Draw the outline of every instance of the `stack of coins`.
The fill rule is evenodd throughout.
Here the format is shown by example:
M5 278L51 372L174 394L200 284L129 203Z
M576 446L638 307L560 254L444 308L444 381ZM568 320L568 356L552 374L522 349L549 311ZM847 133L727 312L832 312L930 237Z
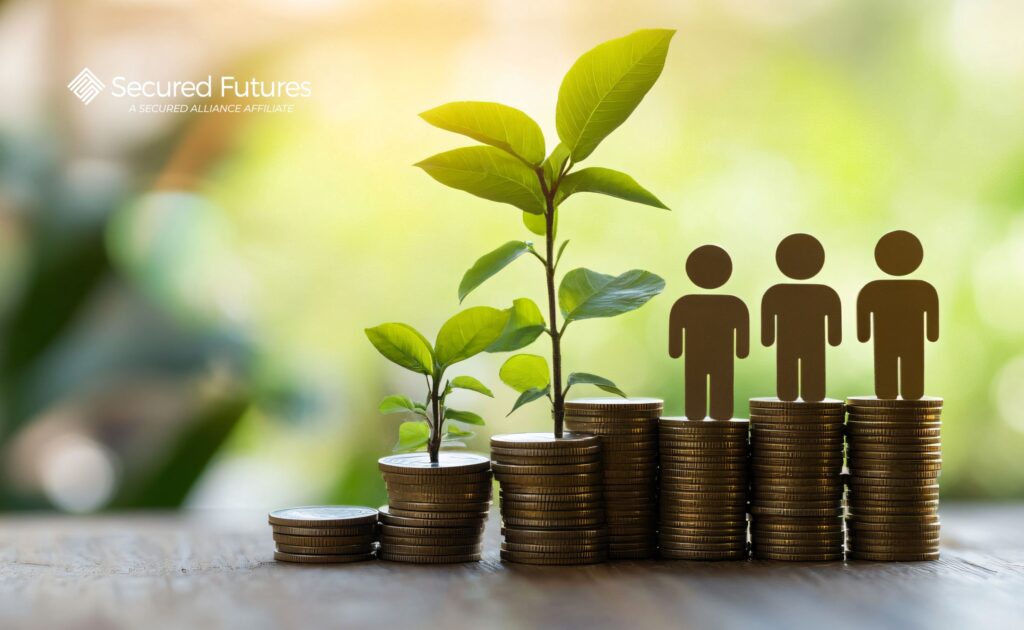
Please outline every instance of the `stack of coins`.
M482 537L490 506L492 481L489 458L476 454L442 452L437 463L431 463L426 453L413 453L380 458L379 463L388 491L389 505L380 509L380 544L379 557L384 560L423 564L439 564L480 561L482 552Z
M939 556L940 525L938 512L939 492L938 478L941 464L941 440L940 436L942 399L929 397L918 400L880 399L865 396L848 398L847 446L848 478L848 556L852 559L883 561L915 561L936 560Z
M790 561L830 561L843 559L842 483L844 403L830 398L820 402L782 401L775 398L755 398L750 401L751 417L751 539L754 556L763 559Z
M314 564L345 563L373 559L377 531L378 511L371 508L351 506L308 506L277 510L270 513L268 517L276 547L274 558L279 561Z
M575 433L597 435L601 438L604 487L605 513L608 531L608 558L613 559L640 559L653 557L657 550L656 540L658 519L657 482L658 460L658 420L663 410L663 400L651 398L589 398L565 402L565 427Z
M593 564L607 560L607 534L602 489L601 442L596 436L566 433L560 439L545 433L495 435L491 440L494 473L501 486L501 513L503 521L501 560L517 563L551 565Z
M682 417L668 417L660 419L660 516L659 539L660 555L665 558L693 560L737 560L747 558L747 471L749 422L744 419L720 420L692 420Z

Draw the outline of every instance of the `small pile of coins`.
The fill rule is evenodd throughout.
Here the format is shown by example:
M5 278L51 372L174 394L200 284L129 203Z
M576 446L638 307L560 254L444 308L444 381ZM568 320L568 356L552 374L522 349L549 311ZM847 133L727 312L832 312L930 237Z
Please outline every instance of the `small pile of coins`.
M923 561L939 559L940 525L938 512L939 494L938 478L941 465L941 423L942 399L929 397L917 400L885 399L866 396L848 398L847 444L848 478L848 557L852 559L883 561Z
M515 563L551 565L593 564L606 560L608 542L602 488L601 442L597 436L566 433L560 438L548 433L494 435L491 440L494 474L501 487L500 503L503 526L502 531L501 560Z
M660 419L660 527L658 536L660 553L663 558L694 560L739 560L747 557L747 471L749 422L745 419L721 420L692 420L682 417L668 417Z
M380 509L380 544L379 557L384 560L422 564L441 564L478 561L482 558L482 538L490 507L492 481L489 459L485 456L467 453L441 452L437 463L432 463L427 453L413 453L380 458L379 463L388 491L389 504Z
M750 400L751 420L751 467L752 483L750 503L752 552L756 558L787 561L830 561L843 559L843 510L842 506L843 428L845 409L842 401L828 399L816 402L782 401L776 398L756 398Z
M277 510L269 513L268 519L276 546L274 558L279 561L312 564L347 563L373 559L377 530L378 511L372 508L352 506L308 506Z
M644 559L657 555L656 536L658 521L657 479L658 465L658 420L663 410L663 400L651 398L588 398L565 402L565 427L575 433L597 435L601 438L605 511L608 530L608 559Z

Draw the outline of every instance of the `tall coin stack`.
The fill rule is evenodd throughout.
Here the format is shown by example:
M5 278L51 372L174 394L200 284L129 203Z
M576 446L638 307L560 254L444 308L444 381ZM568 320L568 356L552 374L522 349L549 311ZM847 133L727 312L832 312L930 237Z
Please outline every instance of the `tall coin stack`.
M830 398L820 402L782 401L776 398L756 398L750 400L751 420L751 539L755 558L789 561L830 561L843 559L842 483L844 403Z
M658 420L663 410L663 400L651 398L589 398L565 402L565 425L571 432L596 435L601 438L603 468L605 511L608 529L608 558L613 559L640 559L653 557L657 550L656 540L658 519L657 481L658 463Z
M381 458L378 462L388 489L389 504L380 509L380 544L379 557L384 560L422 564L438 564L479 561L481 557L484 526L489 513L492 481L489 458L476 454L442 452L437 463L430 463L427 453L412 453Z
M748 421L744 419L720 420L692 420L682 417L667 417L660 420L660 515L659 544L661 556L665 558L693 560L737 560L747 558Z
M940 525L938 512L939 492L938 478L941 465L941 423L942 399L929 397L918 400L886 399L865 396L848 398L847 444L848 480L848 557L852 559L883 561L914 561L937 560L939 556Z
M268 519L276 547L274 557L278 561L310 564L347 563L373 559L377 531L378 512L374 509L354 506L308 506L277 510L270 513Z
M606 560L608 542L602 488L601 442L597 436L566 433L560 439L549 433L533 433L498 435L491 438L494 475L500 484L500 503L503 526L502 560L516 563L550 565L594 564Z

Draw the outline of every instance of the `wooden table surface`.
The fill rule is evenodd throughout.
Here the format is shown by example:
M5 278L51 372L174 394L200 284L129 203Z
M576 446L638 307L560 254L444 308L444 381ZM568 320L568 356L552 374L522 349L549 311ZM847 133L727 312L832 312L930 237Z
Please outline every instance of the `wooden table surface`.
M490 520L485 562L441 567L410 566L379 561L339 566L299 566L274 562L266 514L208 513L123 515L88 518L49 516L6 516L0 522L0 628L428 628L432 627L529 628L828 628L1024 628L1024 505L943 505L943 558L938 562L793 564L758 561L711 563L659 561L620 562L588 567L530 567L502 564L497 560L498 531L496 517Z

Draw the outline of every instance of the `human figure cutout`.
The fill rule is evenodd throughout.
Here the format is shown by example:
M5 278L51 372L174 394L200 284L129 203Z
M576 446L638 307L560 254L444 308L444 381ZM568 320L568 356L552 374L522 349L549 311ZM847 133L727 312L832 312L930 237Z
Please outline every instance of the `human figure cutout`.
M875 393L878 398L893 399L901 395L904 399L913 400L920 399L924 394L924 337L934 343L939 336L938 296L933 286L925 281L910 279L885 279L870 282L860 291L857 301L857 338L863 343L874 337ZM875 248L875 260L881 270L892 276L905 276L918 268L923 258L922 244L914 235L905 231L894 231L882 236Z
M669 327L669 353L672 358L679 358L684 352L685 416L691 419L703 419L708 416L717 420L728 420L732 418L734 405L734 357L745 358L749 352L749 317L747 308L741 300L731 295L711 294L689 294L678 299L671 309ZM730 257L721 247L705 245L692 251L686 262L686 272L692 282L703 289L715 289L722 286L731 276L732 264ZM710 407L707 399L710 389Z
M761 336L764 347L776 345L777 371L777 397L784 401L820 401L825 398L826 380L825 343L837 347L841 342L841 303L838 294L827 285L804 283L786 283L773 285L763 296L761 307ZM806 280L815 276L823 267L825 254L821 243L811 235L798 233L784 238L776 249L776 262L783 274L794 280Z

